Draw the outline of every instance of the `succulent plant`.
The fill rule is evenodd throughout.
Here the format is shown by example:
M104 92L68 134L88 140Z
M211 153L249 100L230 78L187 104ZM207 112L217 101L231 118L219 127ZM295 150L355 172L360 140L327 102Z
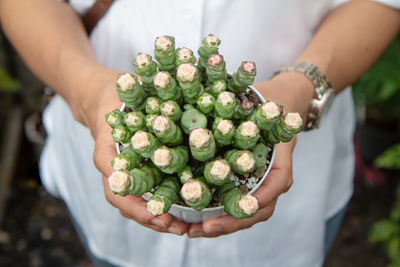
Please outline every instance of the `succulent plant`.
M212 197L211 191L206 182L201 178L191 178L183 184L180 191L180 195L187 205L198 211L208 206L211 201Z
M215 137L216 143L220 146L227 146L232 144L234 135L235 135L235 127L233 121L217 117L214 122L213 127L214 139Z
M208 59L207 62L206 68L207 82L209 85L213 84L216 80L221 80L225 81L227 79L226 64L222 55L216 54L211 54Z
M170 148L166 146L161 146L152 153L151 159L154 164L163 172L169 174L177 173L183 169L186 165L188 161L189 157L188 156L188 152L187 148L183 146L179 146L174 148Z
M135 68L135 73L141 77L142 85L146 88L150 90L152 92L154 92L154 87L153 76L156 74L157 70L157 62L153 61L151 56L147 54L143 53L139 53L136 57L133 63L136 69Z
M177 127L175 123L167 117L165 116L159 115L152 121L152 125L153 131L162 143L171 146L175 146L179 145L183 143L183 137L182 130L178 127Z
M178 66L185 63L190 63L195 64L196 60L196 58L193 53L193 51L187 48L178 48L177 50L176 48L175 55L176 59L175 62L176 66Z
M157 37L154 44L154 61L150 55L139 52L133 62L136 74L122 73L117 78L116 89L121 101L125 103L125 110L116 109L105 115L106 122L113 128L111 133L115 142L120 143L121 153L112 160L111 164L115 171L108 179L110 187L115 194L141 196L147 192L153 193L146 205L147 210L154 216L158 216L169 211L172 205L179 200L179 194L187 206L200 210L218 202L225 206L225 212L237 218L245 218L253 216L258 211L258 202L256 198L247 194L230 180L251 176L269 164L273 144L290 141L302 129L302 120L298 113L283 114L283 107L271 101L261 104L255 95L248 88L253 83L256 73L255 62L244 61L235 73L227 76L225 59L219 53L220 40L214 35L210 34L202 40L197 62L192 50L185 48L175 49L175 39L171 36ZM164 174L175 175L164 178Z
M126 106L135 110L143 110L146 97L145 91L138 81L135 75L127 73L123 73L119 75L117 82L117 86L116 86L119 97L126 105Z
M189 141L190 148L193 158L199 161L206 161L214 157L214 156L216 152L216 146L212 132L210 130L203 128L198 128L196 129L195 129L190 132Z
M204 172L204 176L206 180L209 184L216 185L221 185L228 181L231 174L231 169L229 164L226 160L222 159L223 160L216 160L208 163L205 167Z
M132 133L134 133L144 128L145 126L145 115L140 111L133 111L125 113L124 118L125 124L129 129Z
M123 170L130 171L131 169L139 167L139 166L142 161L142 157L130 147L124 149L121 153L114 158L111 163L114 170Z
M124 124L124 116L122 112L118 109L116 109L110 112L105 115L106 121L112 128L115 128L116 126Z
M159 62L159 69L163 71L167 71L174 75L176 66L175 65L175 38L171 36L160 36L162 37L157 37L154 44L154 55L155 59Z
M259 207L257 198L251 195L247 194L243 194L240 189L235 188L232 182L228 182L223 185L219 188L219 195L220 203L224 204L224 209L226 213L234 217L239 219L251 217L256 213Z
M255 76L256 76L256 66L254 62L244 61L243 61L241 65L238 69L232 76L233 77L229 80L229 84L228 86L233 92L237 93L241 92L245 92L249 85L253 84Z
M158 188L154 191L153 195L146 204L146 209L154 216L159 216L169 211L173 203L174 203L178 200L178 196L180 188L180 184L175 177L166 177L163 181Z

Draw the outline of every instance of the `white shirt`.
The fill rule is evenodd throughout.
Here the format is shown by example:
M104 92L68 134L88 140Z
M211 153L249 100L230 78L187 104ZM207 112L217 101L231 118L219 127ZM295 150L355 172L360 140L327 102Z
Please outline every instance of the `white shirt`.
M321 266L323 261L325 221L345 205L351 197L354 162L352 140L354 125L353 107L350 90L348 89L338 95L326 120L321 129L299 134L293 162L294 183L290 191L279 198L273 217L266 222L257 224L250 229L214 239L192 239L154 232L122 217L117 210L107 203L104 197L101 175L95 168L92 162L94 143L88 130L75 121L66 103L58 95L47 108L44 117L48 138L40 163L42 180L48 191L63 198L71 212L82 228L88 240L89 247L95 255L112 263L125 266L189 266L202 267L217 266L221 267L254 266ZM308 44L322 19L339 1L327 0L271 0L267 1L213 0L157 0L120 0L115 2L104 18L99 23L91 35L91 41L99 61L107 67L133 72L132 62L138 51L152 54L154 38L163 35L175 36L177 47L185 46L196 52L203 37L210 33L217 35L222 41L220 52L227 62L227 70L234 73L242 60L256 61L257 67L257 81L267 80L273 71L282 65L292 63ZM78 12L83 12L95 1L91 0L70 1ZM399 7L399 1L381 1Z

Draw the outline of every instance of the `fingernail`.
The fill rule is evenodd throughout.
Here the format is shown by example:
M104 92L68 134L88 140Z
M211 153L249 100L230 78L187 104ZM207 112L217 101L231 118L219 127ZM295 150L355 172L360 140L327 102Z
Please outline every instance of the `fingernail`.
M222 226L218 224L213 224L215 225L211 225L207 227L206 228L206 232L210 234L220 233L222 230Z
M173 234L179 235L183 235L182 234L179 228L172 226L171 226L166 230L169 232Z
M154 225L157 226L164 228L166 228L166 224L164 223L165 222L159 219L154 219L150 222Z
M194 238L196 238L204 236L204 232L200 231L194 231L190 233L189 236L189 237Z

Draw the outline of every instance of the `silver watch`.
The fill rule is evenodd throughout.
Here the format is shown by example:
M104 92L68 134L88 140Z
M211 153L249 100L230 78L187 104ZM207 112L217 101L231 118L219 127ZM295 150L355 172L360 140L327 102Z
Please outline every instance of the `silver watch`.
M291 71L295 71L303 73L306 76L316 85L314 98L311 100L304 129L306 131L314 129L320 127L321 123L324 119L330 108L333 102L335 95L335 91L331 88L331 84L324 74L320 71L318 67L308 62L296 62L295 64L281 67L279 70L273 73L272 77L282 72Z

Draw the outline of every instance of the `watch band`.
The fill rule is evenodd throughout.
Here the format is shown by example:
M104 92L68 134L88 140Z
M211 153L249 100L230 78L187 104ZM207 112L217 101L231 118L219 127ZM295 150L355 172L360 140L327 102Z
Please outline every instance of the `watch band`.
M321 72L319 68L313 64L309 62L297 62L292 65L282 66L278 71L274 72L271 78L278 74L282 72L292 71L296 71L302 73L312 81L315 86L315 97L311 100L304 129L306 131L314 129L320 127L321 118L331 106L332 100L334 97L334 91L331 87L331 84L325 75Z
M313 64L309 62L297 62L291 65L286 65L280 68L278 71L274 72L271 78L276 75L282 72L293 71L301 72L303 74L309 78L314 84L316 88L316 93L318 98L320 99L327 89L331 88L331 84L330 82L325 75L321 72L319 68Z

